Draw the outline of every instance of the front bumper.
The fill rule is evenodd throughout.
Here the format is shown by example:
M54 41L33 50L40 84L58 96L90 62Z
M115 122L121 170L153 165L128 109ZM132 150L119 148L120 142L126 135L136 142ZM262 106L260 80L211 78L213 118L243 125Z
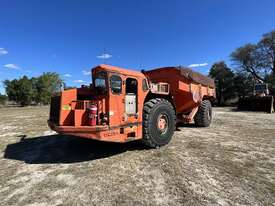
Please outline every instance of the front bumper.
M48 119L48 124L50 128L58 133L63 134L71 135L79 137L87 138L92 139L103 141L112 142L126 142L128 141L125 135L124 134L120 134L120 132L119 128L110 129L108 125L102 126L60 126L49 120Z
M105 131L109 129L108 126L60 126L54 123L49 120L48 119L48 124L51 129L59 133L89 133Z

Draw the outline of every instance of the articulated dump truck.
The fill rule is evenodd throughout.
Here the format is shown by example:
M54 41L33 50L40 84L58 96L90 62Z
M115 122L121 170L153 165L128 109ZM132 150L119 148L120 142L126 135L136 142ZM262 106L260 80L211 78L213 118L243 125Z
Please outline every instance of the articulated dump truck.
M211 103L215 98L215 86L213 80L201 74L184 67L168 67L139 72L108 65L100 65L92 69L92 84L88 86L81 86L81 88L66 90L53 96L51 100L50 113L48 124L51 129L59 133L72 135L80 137L112 142L119 142L121 143L136 140L140 140L149 147L155 148L168 144L173 135L178 122L190 123L194 120L195 125L199 127L208 127L212 119L212 110Z

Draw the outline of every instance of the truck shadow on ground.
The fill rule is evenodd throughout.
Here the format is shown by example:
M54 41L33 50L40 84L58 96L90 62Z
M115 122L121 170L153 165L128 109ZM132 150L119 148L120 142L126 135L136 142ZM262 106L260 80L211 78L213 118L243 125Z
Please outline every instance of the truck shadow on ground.
M42 136L30 138L26 138L23 136L21 136L21 141L8 145L4 153L4 158L17 160L22 161L29 164L39 164L62 163L72 163L88 161L104 158L120 154L127 151L140 150L145 150L149 148L143 146L140 142L136 141L130 142L123 144L102 142L89 139L79 138L71 136L63 135L51 135L49 136Z

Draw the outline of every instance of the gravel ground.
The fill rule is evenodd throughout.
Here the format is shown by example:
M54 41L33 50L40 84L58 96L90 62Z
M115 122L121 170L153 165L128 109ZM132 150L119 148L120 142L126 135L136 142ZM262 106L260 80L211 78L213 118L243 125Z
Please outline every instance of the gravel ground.
M132 142L125 144L107 143L67 136L60 136L50 131L46 123L48 115L48 107L27 107L25 108L0 108L0 115L0 200L0 205L147 205L271 205L275 206L275 114L271 114L235 111L231 108L214 108L214 119L210 128L197 128L192 125L179 127L170 144L159 149L147 149L138 142Z

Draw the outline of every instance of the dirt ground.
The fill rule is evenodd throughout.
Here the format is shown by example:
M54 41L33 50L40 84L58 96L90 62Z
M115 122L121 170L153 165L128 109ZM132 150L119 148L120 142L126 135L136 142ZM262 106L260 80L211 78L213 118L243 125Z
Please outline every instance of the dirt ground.
M50 131L46 123L48 115L48 107L29 107L25 108L0 108L0 205L147 205L275 205L275 114L244 112L235 111L231 108L214 108L214 121L210 128L196 128L192 125L178 128L170 144L159 149L149 149L144 147L138 142L123 144L106 143L67 136L60 136Z

